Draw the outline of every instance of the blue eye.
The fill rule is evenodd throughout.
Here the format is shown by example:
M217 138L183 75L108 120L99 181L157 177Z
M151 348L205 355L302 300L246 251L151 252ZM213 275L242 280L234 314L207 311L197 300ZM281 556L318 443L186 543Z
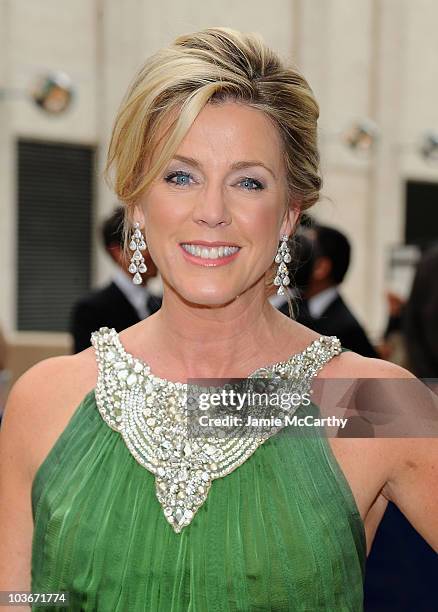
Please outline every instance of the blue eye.
M165 177L165 181L173 184L179 186L185 186L189 184L189 180L191 177L190 173L183 171L175 171L170 173ZM172 180L176 177L176 181Z
M188 172L180 170L174 171L165 176L164 180L168 183L173 184L180 187L184 187L190 184L190 179L193 179L192 175ZM254 190L258 190L265 189L261 182L255 179L248 177L246 177L239 182L243 187L244 189L249 191Z
M249 177L245 177L240 183L244 186L244 189L251 190L259 190L264 188L262 184L257 180Z

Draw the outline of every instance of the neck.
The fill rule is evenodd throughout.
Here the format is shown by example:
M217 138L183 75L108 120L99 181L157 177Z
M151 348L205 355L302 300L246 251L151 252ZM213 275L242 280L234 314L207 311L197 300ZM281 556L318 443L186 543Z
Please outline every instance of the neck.
M236 376L243 376L260 364L260 355L274 354L278 355L282 347L290 343L290 331L291 321L272 306L267 299L263 282L259 283L227 304L218 307L200 306L185 302L181 297L165 286L161 309L154 315L155 321L154 337L159 339L159 345L170 347L167 362L171 361L173 369L178 369L180 377L215 377Z

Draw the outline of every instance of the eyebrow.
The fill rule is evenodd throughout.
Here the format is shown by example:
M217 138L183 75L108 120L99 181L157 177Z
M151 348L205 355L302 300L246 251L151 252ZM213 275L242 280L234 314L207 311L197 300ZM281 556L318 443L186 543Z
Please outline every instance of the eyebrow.
M276 176L272 169L260 160L241 160L243 161L234 162L231 166L231 170L237 170L244 169L250 167L256 166L260 166L264 168L276 179ZM196 159L189 157L178 155L176 155L172 158L189 164L199 169L202 169L202 165Z

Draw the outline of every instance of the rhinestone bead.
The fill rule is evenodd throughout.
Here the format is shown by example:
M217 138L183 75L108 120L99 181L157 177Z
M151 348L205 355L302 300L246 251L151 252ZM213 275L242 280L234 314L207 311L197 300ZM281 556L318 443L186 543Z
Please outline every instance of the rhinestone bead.
M279 428L275 428L269 433L258 438L254 436L240 437L218 436L213 439L189 441L185 423L190 405L187 395L188 385L181 383L176 383L154 376L147 364L126 353L115 330L104 327L92 334L91 341L95 349L99 373L95 393L97 407L104 421L113 429L121 434L128 449L138 463L155 475L156 492L157 498L163 509L164 516L177 534L188 525L207 498L212 480L225 476L244 463L266 439L277 432ZM302 392L309 388L311 379L328 360L342 351L339 339L334 336L322 336L303 351L292 356L286 361L257 369L247 378L295 378L302 381Z

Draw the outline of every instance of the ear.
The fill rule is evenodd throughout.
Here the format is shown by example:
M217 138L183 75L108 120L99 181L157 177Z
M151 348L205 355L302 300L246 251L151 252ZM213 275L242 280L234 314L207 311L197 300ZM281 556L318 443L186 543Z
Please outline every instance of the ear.
M289 236L291 236L299 221L301 214L301 210L298 203L292 202L289 205L282 222L280 235L286 234Z
M122 251L121 246L115 243L108 246L107 250L108 252L112 258L116 263L120 265L120 263L122 256Z
M321 257L317 257L314 265L313 274L314 279L319 280L324 280L330 277L332 270L333 265L329 258L324 256L319 256Z

